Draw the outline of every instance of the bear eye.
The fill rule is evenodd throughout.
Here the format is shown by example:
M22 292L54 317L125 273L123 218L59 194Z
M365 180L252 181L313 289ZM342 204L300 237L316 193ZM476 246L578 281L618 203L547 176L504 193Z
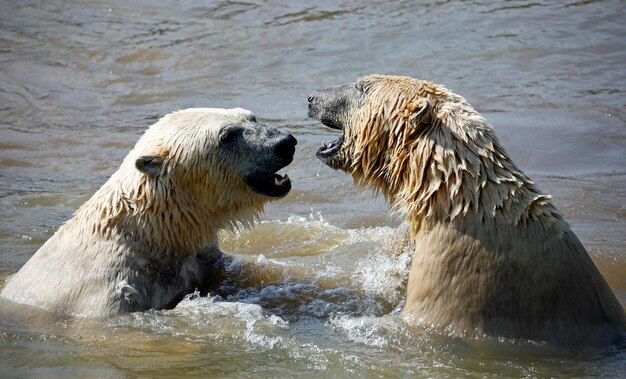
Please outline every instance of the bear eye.
M240 131L239 128L234 128L230 127L232 128L225 128L220 131L219 138L220 144L226 144L231 142L235 140Z

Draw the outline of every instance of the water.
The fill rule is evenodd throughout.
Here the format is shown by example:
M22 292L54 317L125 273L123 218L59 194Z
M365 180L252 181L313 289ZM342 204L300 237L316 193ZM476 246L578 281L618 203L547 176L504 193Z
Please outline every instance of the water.
M575 351L527 341L452 338L428 328L410 328L396 315L401 306L408 255L390 256L380 253L400 219L387 214L387 206L370 192L354 188L350 178L319 164L313 156L321 141L335 139L334 132L306 118L306 96L314 90L349 81L368 73L402 74L435 81L466 97L493 125L512 157L545 191L550 192L621 301L626 304L626 168L626 7L622 1L476 1L468 2L362 1L269 2L119 1L52 1L4 0L0 3L0 287L111 174L144 130L160 116L176 109L197 106L249 108L263 121L290 131L300 140L294 163L287 170L295 188L285 200L271 204L256 229L221 234L222 248L243 261L272 266L276 273L245 287L226 282L221 291L206 298L191 296L173 310L138 313L104 319L72 319L5 302L0 303L0 377L228 376L232 377L335 376L619 376L626 372L626 352L613 350Z

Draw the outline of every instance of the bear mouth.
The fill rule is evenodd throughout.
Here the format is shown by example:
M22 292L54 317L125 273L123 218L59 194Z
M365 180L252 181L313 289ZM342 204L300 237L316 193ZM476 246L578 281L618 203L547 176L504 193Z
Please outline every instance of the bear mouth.
M326 142L322 142L321 147L317 150L316 155L318 159L322 159L329 158L336 154L342 147L344 139L342 135L341 137L327 144Z
M344 141L343 130L342 126L335 123L323 120L322 124L332 129L338 130L342 130L342 136L334 140L329 143L323 142L316 152L316 157L326 164L330 163L330 159L340 151Z
M263 174L251 176L247 180L247 184L257 193L271 197L278 198L282 197L288 194L291 189L291 182L287 174L283 176L277 173L271 174Z

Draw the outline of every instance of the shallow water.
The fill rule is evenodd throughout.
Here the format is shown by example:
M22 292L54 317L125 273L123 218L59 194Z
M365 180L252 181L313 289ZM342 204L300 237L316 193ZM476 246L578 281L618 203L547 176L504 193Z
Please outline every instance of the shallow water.
M0 377L230 376L234 377L323 376L619 376L626 372L626 352L613 350L575 351L527 341L452 338L427 328L411 328L398 317L409 255L389 256L380 252L399 221L372 192L354 188L351 178L322 166L313 156L318 144L336 134L306 117L306 97L313 90L353 80L366 73L402 74L435 81L466 97L493 124L504 146L519 164L545 191L551 194L622 302L626 304L626 31L626 7L620 0L612 1L335 2L213 2L175 1L166 5L158 1L5 1L0 2L0 287L113 172L144 130L165 113L190 106L243 107L253 110L262 121L288 130L300 140L295 161L287 170L295 188L285 200L270 204L256 229L221 234L222 248L243 260L272 266L281 275L249 288L224 287L208 298L190 297L173 310L138 313L105 319L71 319L0 300Z

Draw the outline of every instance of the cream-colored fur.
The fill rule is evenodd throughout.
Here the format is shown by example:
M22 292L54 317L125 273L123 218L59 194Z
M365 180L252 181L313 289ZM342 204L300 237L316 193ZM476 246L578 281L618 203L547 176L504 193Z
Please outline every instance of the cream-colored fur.
M198 108L175 112L164 117L148 129L112 176L34 255L17 274L10 278L1 295L16 302L34 305L54 311L78 315L101 316L115 313L173 306L185 295L197 289L205 289L220 278L222 260L217 241L217 232L238 222L250 225L270 198L252 191L247 184L244 173L264 157L241 150L238 146L226 149L219 142L220 131L228 127L266 129L259 126L251 112L241 109L222 109Z
M351 173L357 182L383 193L394 209L404 212L411 227L410 238L416 246L409 278L403 314L413 322L436 325L458 335L483 334L577 344L603 344L624 336L626 321L623 309L575 235L552 203L513 162L500 144L491 127L463 98L434 83L403 77L375 75L359 79L352 87L346 86L315 92L310 99L310 115L343 130L343 143L336 155L320 158L330 166Z

